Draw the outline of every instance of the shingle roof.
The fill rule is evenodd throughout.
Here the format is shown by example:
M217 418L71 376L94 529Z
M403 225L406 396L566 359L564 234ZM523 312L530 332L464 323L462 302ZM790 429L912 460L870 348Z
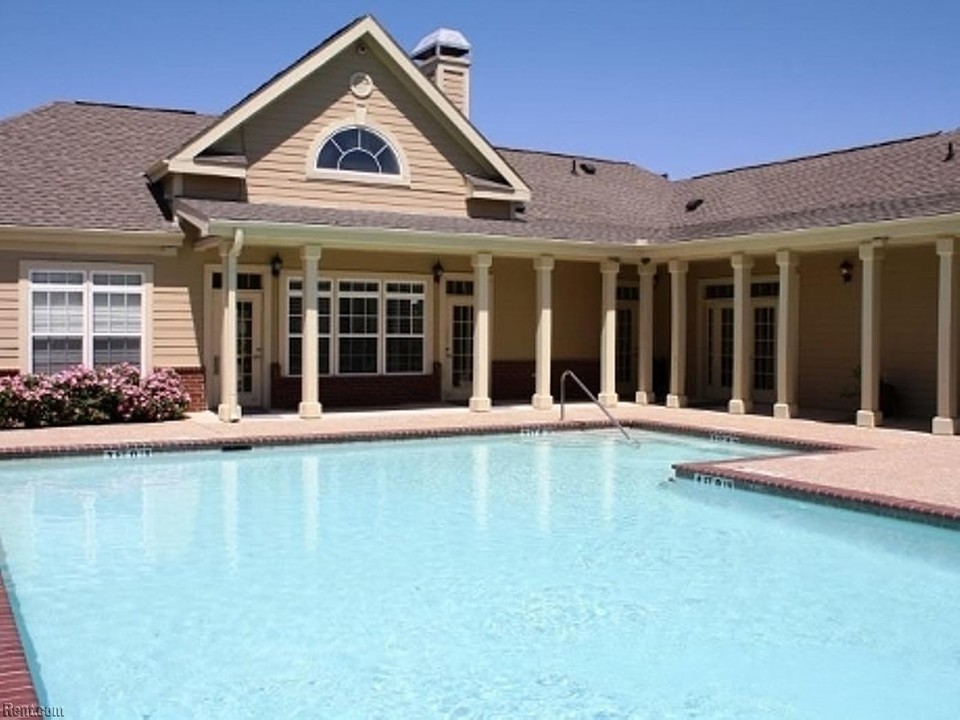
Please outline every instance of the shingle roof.
M356 210L290 205L251 203L183 198L178 200L178 206L198 217L226 221L256 222L317 225L337 227L378 228L436 233L490 235L523 238L557 239L618 244L633 244L638 238L638 232L629 226L546 218L517 221Z
M922 136L701 176L673 183L673 197L664 217L668 241L786 230L809 227L821 227L960 212L960 131ZM693 212L686 211L686 204L695 198L704 201Z
M632 164L535 151L501 148L497 149L533 190L522 220L510 221L189 200L197 210L221 219L254 220L578 240L616 243L665 242L829 226L960 212L960 130L680 180L669 181ZM0 122L0 225L175 231L148 188L142 171L215 121L216 117L185 112L82 103L55 103ZM703 200L694 211L686 211L688 202ZM950 142L958 156L946 161Z
M187 112L68 102L47 105L0 122L0 225L11 225L147 231L176 229L164 216L151 194L143 174L147 167L184 139L210 123L212 117Z

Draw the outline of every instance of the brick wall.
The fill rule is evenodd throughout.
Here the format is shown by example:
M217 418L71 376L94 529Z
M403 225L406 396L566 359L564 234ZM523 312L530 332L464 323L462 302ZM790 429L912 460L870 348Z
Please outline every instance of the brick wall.
M190 400L189 411L193 412L207 410L207 402L205 388L205 369L201 366L195 367L177 367L169 368L177 372L181 379L183 387L190 396Z
M441 365L435 362L432 374L391 376L376 375L362 376L336 376L320 378L320 402L324 408L374 407L384 407L425 403L438 403L441 399ZM273 408L284 409L297 409L301 397L301 378L281 376L279 364L274 363L271 368L271 400Z

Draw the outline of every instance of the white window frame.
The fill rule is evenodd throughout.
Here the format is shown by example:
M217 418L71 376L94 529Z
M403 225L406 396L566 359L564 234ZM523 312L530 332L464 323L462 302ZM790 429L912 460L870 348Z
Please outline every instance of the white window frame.
M331 180L353 182L364 184L396 186L410 186L410 177L409 164L400 144L392 133L376 124L353 116L327 125L310 145L305 164L305 177L309 180ZM359 127L370 131L381 138L393 151L399 165L400 173L396 175L321 168L317 167L319 153L327 141L339 132L352 127Z
M406 274L338 272L334 271L319 276L317 281L330 281L331 287L330 374L324 376L357 377L397 377L430 375L433 371L433 287L432 276ZM376 373L341 373L339 366L339 284L344 281L353 282L378 282L378 330L377 337L378 357ZM387 283L417 283L424 287L423 369L419 372L398 372L386 373L386 287ZM280 305L283 309L282 328L283 335L280 339L281 363L282 374L286 377L299 378L301 374L291 375L289 357L289 300L291 280L303 280L303 273L299 270L283 270L281 276L281 286L283 293Z
M94 273L123 274L138 274L142 277L139 292L141 297L140 312L140 358L139 365L141 374L147 374L152 371L153 340L151 319L152 315L153 265L105 263L92 262L88 263L48 261L21 261L19 271L20 338L21 344L20 360L21 370L26 373L33 373L33 341L35 334L33 330L33 286L32 275L37 272L63 272L82 273L83 279L80 286L39 286L49 288L80 288L83 296L82 366L93 367L93 352L94 338L92 314L94 289L92 278Z
M383 332L382 348L383 360L383 374L392 376L416 374L421 374L425 373L427 333L426 321L427 317L427 285L426 281L400 280L384 280L382 288L383 306L382 318ZM420 371L388 371L387 366L387 351L388 341L393 338L412 339L420 338L422 345L422 366ZM390 299L407 300L412 301L421 300L423 304L423 311L421 319L421 331L417 333L390 333L388 325L388 307ZM391 291L387 288L392 284L422 285L422 292L404 291Z
M284 375L291 377L301 377L302 373L292 374L290 370L290 337L301 337L301 365L303 350L303 333L292 334L290 330L290 314L289 305L291 296L303 298L303 275L292 274L285 277L283 281L284 294L283 309L283 361L282 365ZM324 296L330 300L330 332L325 334L319 331L319 312L318 316L318 338L328 337L330 341L329 346L328 372L319 374L324 377L334 374L334 336L335 332L334 323L335 318L334 297L335 281L325 276L320 276L318 280L318 300ZM321 291L319 286L326 282L330 289L326 291ZM300 282L300 289L294 290L291 285L295 282ZM318 366L321 359L318 355Z

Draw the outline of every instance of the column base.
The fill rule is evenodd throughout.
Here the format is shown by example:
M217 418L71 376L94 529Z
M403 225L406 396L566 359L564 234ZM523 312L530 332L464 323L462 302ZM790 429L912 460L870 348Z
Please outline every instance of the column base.
M600 393L598 396L598 400L601 406L608 408L616 407L618 403L618 397L617 393Z
M790 419L796 417L797 413L797 405L794 403L775 403L773 409L773 417L777 419Z
M743 399L736 398L730 400L728 403L728 411L730 414L741 415L749 414L752 410L752 401Z
M688 401L686 395L677 395L672 393L667 395L666 400L666 407L679 409L686 407Z
M636 391L635 399L635 403L642 405L651 405L655 403L655 394L651 391L641 391Z
M481 397L475 396L470 398L469 403L469 410L473 412L488 412L491 410L492 404L489 397Z
M218 417L223 422L238 422L242 416L242 409L240 405L233 405L222 403L218 405Z
M933 419L932 424L932 433L935 435L956 435L960 429L960 421L956 418L938 416Z
M546 395L534 394L532 397L532 407L537 410L551 410L553 407L553 400L552 395Z
M860 427L873 428L882 425L882 414L880 411L862 410L858 410L856 417L856 425Z
M322 415L322 405L318 402L308 402L304 401L299 403L298 410L299 417L302 419L319 419Z

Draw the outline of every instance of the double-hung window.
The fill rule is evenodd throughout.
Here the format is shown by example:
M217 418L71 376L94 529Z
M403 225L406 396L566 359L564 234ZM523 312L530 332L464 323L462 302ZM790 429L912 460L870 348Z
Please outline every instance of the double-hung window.
M382 280L365 278L336 279L321 279L318 283L318 310L320 373L325 375L413 374L426 372L426 305L427 283L416 280ZM303 282L301 278L290 278L287 283L287 360L286 369L289 376L302 375L303 311Z
M43 269L30 271L29 329L30 333L30 368L31 372L54 373L79 364L94 367L126 363L143 367L144 291L144 273L103 270Z
M301 279L294 278L289 280L288 291L288 371L290 375L300 375L302 371L302 343L304 310L303 297L303 283ZM330 280L319 280L318 286L319 373L330 374L331 319L332 289Z
M425 288L423 282L387 282L385 291L386 297L386 319L385 342L386 373L423 373L424 351L424 330Z
M379 370L378 353L379 333L380 283L376 281L344 280L338 283L338 371L342 374L376 374Z

